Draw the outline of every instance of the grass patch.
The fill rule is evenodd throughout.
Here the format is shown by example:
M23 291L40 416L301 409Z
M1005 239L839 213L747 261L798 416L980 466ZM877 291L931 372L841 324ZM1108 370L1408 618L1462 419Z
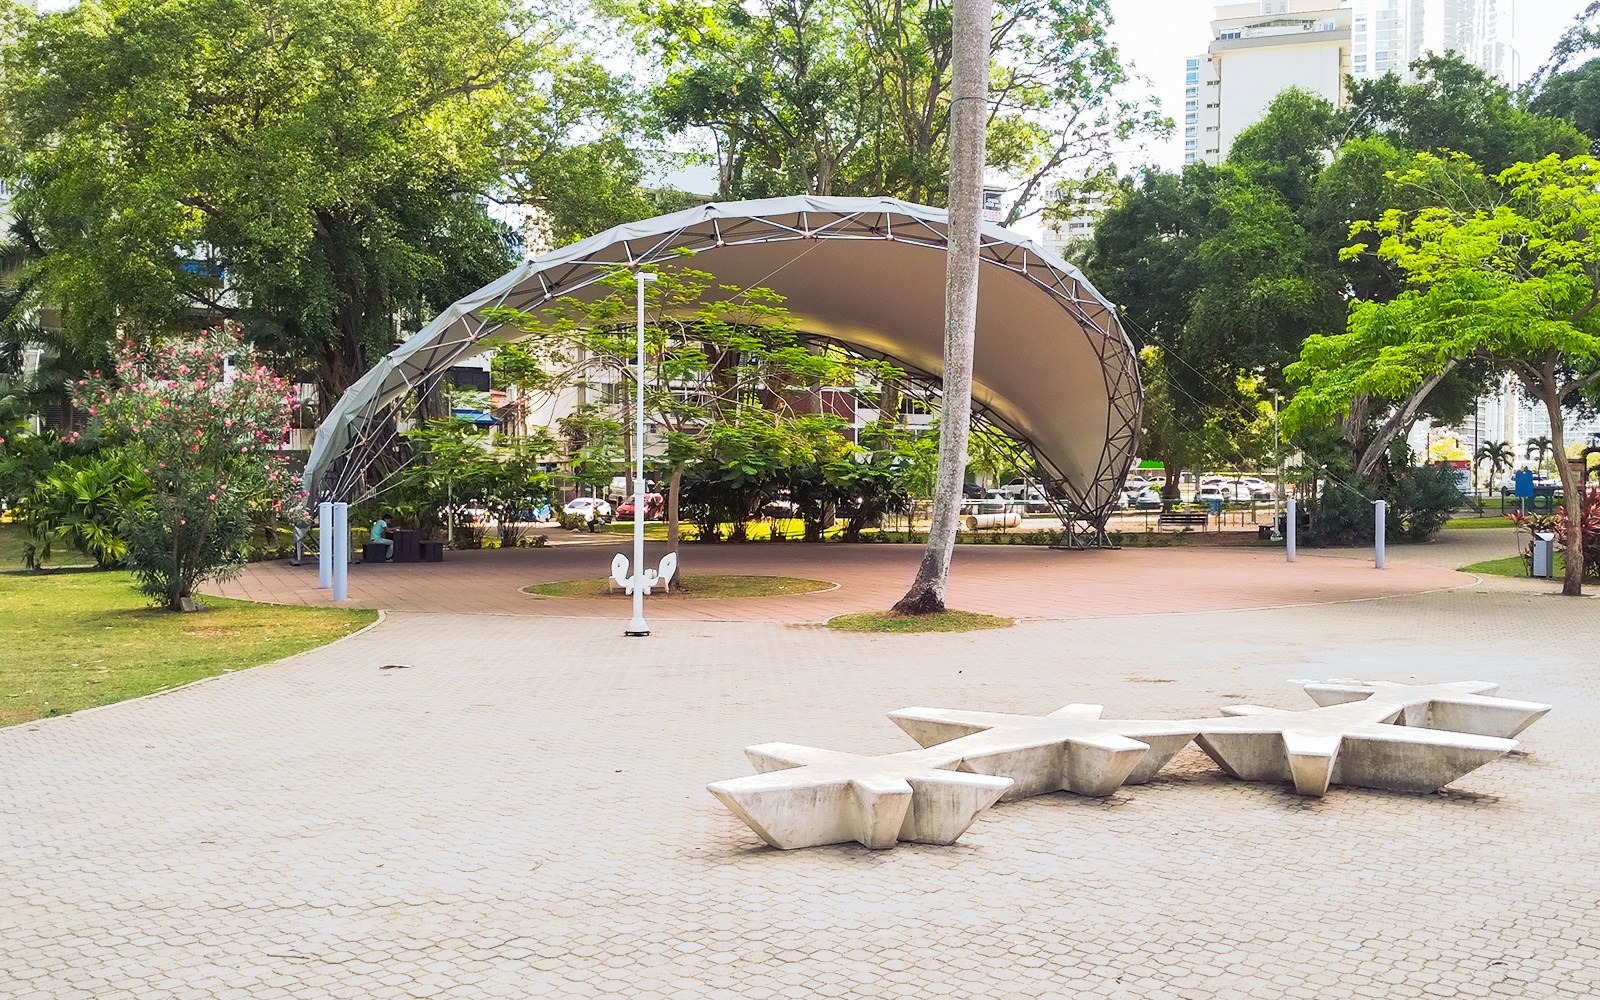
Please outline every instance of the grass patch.
M1462 567L1460 571L1479 575L1509 577L1530 579L1530 572L1527 564L1522 556L1512 556L1504 558L1484 561ZM1565 568L1563 557L1558 553L1555 557L1553 570L1554 578L1558 580L1564 576Z
M28 538L19 524L8 522L0 522L0 570L17 569L23 567L23 553ZM58 557L62 556L82 560L82 557L68 547L59 547L57 553Z
M830 589L835 585L831 582L811 579L774 576L720 574L691 574L673 580L669 592L652 591L651 600L662 598L707 599L728 599L784 596L812 593ZM610 592L607 578L562 581L525 587L522 592L535 596L577 599L602 599L608 597L625 597L621 590Z
M970 612L948 610L937 614L920 616L903 616L885 612L868 612L837 616L826 622L829 628L848 632L879 633L964 632L1012 627L1016 623L1015 619Z
M1445 523L1445 529L1462 529L1471 530L1505 528L1510 529L1515 527L1505 516L1492 517L1474 517L1454 518Z
M0 657L0 728L145 695L211 676L251 667L325 644L375 620L372 611L271 606L208 597L201 613L178 614L152 609L125 572L62 570L44 573L0 572L0 618L6 625L4 652Z

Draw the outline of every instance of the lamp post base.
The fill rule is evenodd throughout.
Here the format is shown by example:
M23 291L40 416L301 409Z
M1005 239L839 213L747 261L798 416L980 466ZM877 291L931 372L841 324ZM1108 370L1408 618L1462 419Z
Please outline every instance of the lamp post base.
M625 630L624 635L629 637L640 636L647 636L651 634L648 624L641 618L635 618L628 625Z

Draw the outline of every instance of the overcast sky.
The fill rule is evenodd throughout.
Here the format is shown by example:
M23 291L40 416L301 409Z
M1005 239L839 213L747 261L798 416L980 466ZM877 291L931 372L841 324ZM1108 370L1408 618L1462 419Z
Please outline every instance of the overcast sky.
M1167 114L1181 122L1184 60L1205 50L1211 38L1209 23L1217 5L1211 0L1110 0L1116 22L1111 32L1126 61L1132 63L1136 71L1149 79ZM1524 74L1530 74L1543 64L1558 38L1590 0L1518 0L1516 15L1516 44L1521 54ZM1129 167L1143 159L1173 170L1182 164L1182 131L1181 124L1171 141L1151 146L1143 156L1131 150L1126 158Z

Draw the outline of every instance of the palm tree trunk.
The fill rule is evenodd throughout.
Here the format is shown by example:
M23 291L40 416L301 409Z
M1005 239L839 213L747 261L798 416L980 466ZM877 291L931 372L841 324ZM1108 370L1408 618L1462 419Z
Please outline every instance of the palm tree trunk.
M932 516L927 546L913 586L892 610L898 615L934 614L945 610L945 594L958 521L970 425L973 351L977 300L983 175L986 153L987 82L993 14L992 0L953 0L953 56L950 122L950 183L947 234L947 279L943 386L939 452Z

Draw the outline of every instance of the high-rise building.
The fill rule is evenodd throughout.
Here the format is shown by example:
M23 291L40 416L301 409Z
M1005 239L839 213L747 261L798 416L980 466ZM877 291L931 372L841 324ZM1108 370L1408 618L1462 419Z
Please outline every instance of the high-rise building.
M1411 63L1429 53L1453 52L1492 75L1514 84L1520 82L1520 61L1511 40L1513 30L1514 0L1345 0L1352 13L1353 75L1360 79L1376 78L1392 72L1409 79Z
M1485 71L1512 84L1520 81L1520 64L1511 40L1516 0L1257 0L1219 6L1212 24L1213 41L1206 53L1186 60L1185 122L1185 162L1222 162L1239 133L1260 119L1274 98L1284 90L1295 86L1342 106L1348 102L1347 78L1374 79L1392 72L1408 80L1412 62L1429 53L1454 52Z
M1239 133L1260 119L1274 98L1285 89L1298 88L1320 95L1336 105L1346 104L1346 79L1352 72L1352 17L1347 0L1256 0L1219 6L1212 24L1213 40L1206 55L1191 57L1186 63L1185 124L1185 162L1221 162Z

